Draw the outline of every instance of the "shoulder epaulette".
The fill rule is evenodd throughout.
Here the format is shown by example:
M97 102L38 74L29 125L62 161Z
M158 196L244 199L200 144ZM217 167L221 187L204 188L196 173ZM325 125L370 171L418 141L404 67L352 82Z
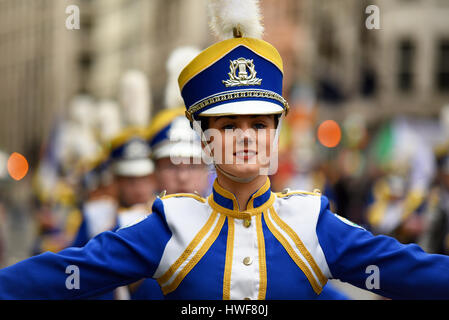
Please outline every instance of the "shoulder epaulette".
M321 196L321 191L318 189L314 189L313 192L310 192L298 190L289 191L291 190L287 188L281 192L277 192L276 195L281 198L290 196L295 195L308 195Z
M202 197L197 193L182 193L170 194L168 195L164 193L164 194L159 195L159 198L162 199L166 199L176 197L176 198L180 198L185 197L192 198L203 203L207 202L206 201L206 199Z

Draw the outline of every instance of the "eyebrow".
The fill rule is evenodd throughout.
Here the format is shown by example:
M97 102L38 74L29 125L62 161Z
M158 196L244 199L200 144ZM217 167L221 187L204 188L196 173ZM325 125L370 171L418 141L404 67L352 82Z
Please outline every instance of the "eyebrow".
M216 120L225 119L236 119L236 116L218 116L216 119Z

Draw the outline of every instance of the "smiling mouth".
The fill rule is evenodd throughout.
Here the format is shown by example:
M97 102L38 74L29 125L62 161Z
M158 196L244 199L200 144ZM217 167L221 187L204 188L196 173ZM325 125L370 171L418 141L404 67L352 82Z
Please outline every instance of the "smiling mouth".
M242 151L233 152L235 153L233 155L238 158L244 159L248 159L253 157L257 155L257 152L249 150L244 150Z

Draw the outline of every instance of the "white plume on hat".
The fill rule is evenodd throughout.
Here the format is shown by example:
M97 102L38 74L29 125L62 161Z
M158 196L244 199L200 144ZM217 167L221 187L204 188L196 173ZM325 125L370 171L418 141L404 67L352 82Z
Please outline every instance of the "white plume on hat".
M102 143L112 140L116 136L117 136L122 128L120 109L119 104L112 100L103 100L98 103L97 109L96 120L96 127L98 131L99 139Z
M85 95L79 95L74 97L70 103L69 114L68 119L61 124L60 131L56 139L57 143L61 147L57 149L57 157L66 169L71 170L79 162L94 157L98 149L98 144L94 134L95 118L95 111L92 97Z
M179 89L178 80L179 75L186 65L187 65L201 52L198 48L191 46L181 46L172 51L172 52L166 63L166 68L168 75L166 88L165 93L165 106L167 109L176 108L184 105L184 103Z
M262 23L261 24L262 17L260 13L259 2L258 0L210 0L209 5L210 26L215 35L221 40L229 39L234 37L234 28L238 27L242 35L249 38L261 38L264 30Z
M83 127L93 127L93 118L92 116L94 108L93 105L94 103L93 98L87 95L77 95L71 99L69 107L69 121L77 124Z
M152 105L152 97L148 78L142 71L136 70L129 70L124 73L121 79L119 87L119 100L122 108L124 124L126 127L130 126L143 127L147 126L150 120Z

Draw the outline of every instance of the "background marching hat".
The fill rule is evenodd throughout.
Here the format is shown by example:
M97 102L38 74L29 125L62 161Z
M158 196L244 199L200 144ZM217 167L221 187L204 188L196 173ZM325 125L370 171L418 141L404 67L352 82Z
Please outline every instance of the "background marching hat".
M110 143L110 155L113 173L120 176L135 177L145 176L154 173L154 165L150 158L150 149L143 135L145 129L148 125L151 119L152 103L152 97L148 78L145 73L139 70L130 69L125 72L120 79L119 88L119 103L121 108L122 126L124 128L121 133L114 138Z
M203 154L199 137L195 131L191 128L190 123L184 115L185 111L184 107L179 108L163 110L155 117L146 134L147 140L152 151L151 157L155 160L168 157L183 158L202 158Z
M111 144L111 151L110 155L114 174L119 176L136 177L145 176L154 173L154 165L150 158L150 149L146 141L141 134L141 131L134 130L130 131L126 131L120 136L113 140Z
M146 136L152 151L152 159L159 159L168 157L183 158L202 158L203 154L199 137L191 127L189 122L185 116L185 107L179 89L177 80L183 68L200 53L200 49L190 46L182 46L174 49L167 60L166 67L168 78L165 93L165 109L160 112L151 123L147 130Z

